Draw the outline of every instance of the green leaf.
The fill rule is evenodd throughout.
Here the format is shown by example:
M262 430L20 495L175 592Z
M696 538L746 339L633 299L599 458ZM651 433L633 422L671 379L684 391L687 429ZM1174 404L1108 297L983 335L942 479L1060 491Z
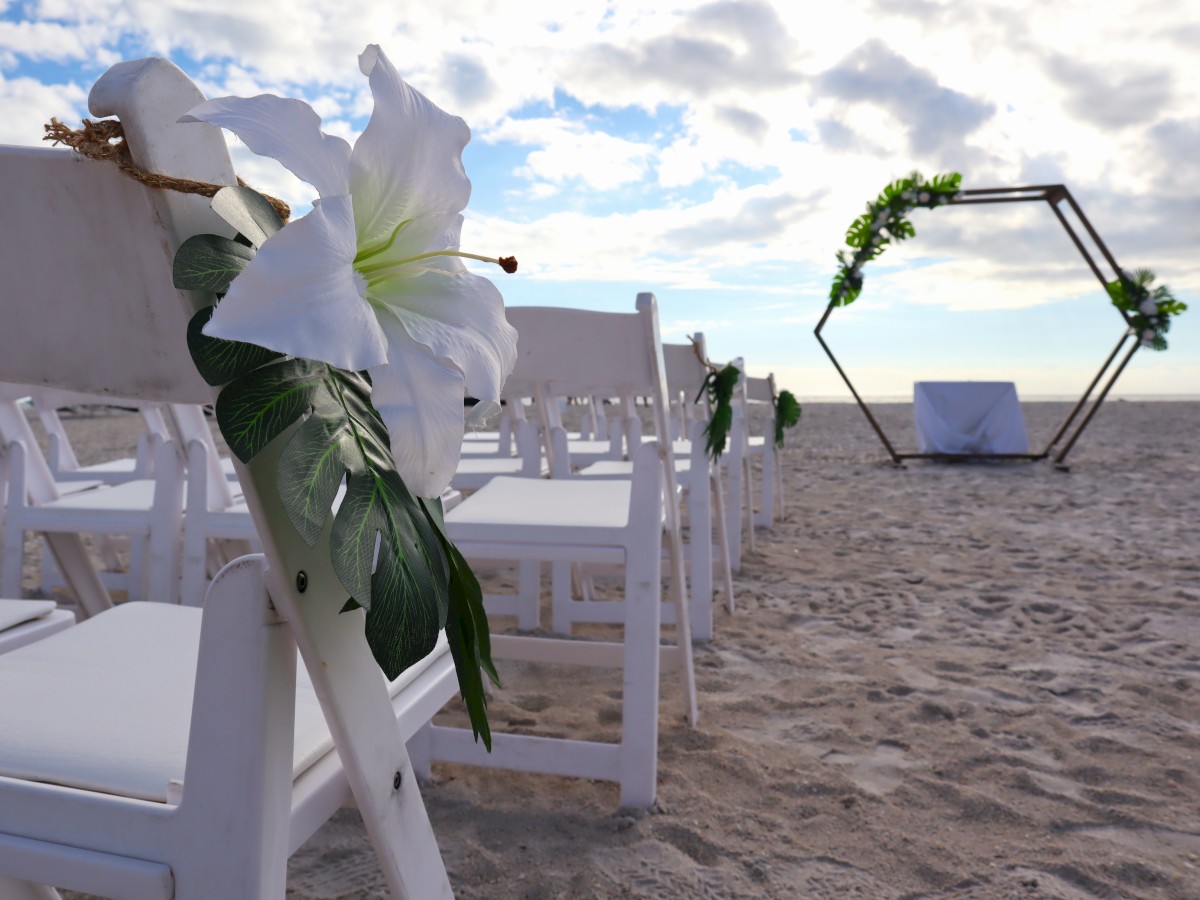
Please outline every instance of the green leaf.
M875 215L867 212L855 220L851 225L846 234L846 241L847 245L853 248L859 248L865 245L871 234L870 226Z
M1120 279L1105 283L1106 290L1113 304L1120 308L1125 308L1127 304L1126 291Z
M375 571L370 576L370 593L366 602L360 594L353 595L358 604L367 609L366 637L375 659L390 680L431 652L447 619L449 571L439 537L394 469L380 474L365 474L351 478L346 497L334 520L334 535L331 542L336 570L341 548L338 538L339 522L356 492L368 492L375 498L369 503L371 524L377 528L379 546ZM369 535L369 548L375 545L374 537Z
M782 390L775 399L775 431L774 438L776 446L782 448L784 444L784 429L794 427L800 421L802 410L800 405L793 394L787 390Z
M476 740L482 739L486 748L491 750L491 736L486 713L487 699L480 674L481 668L495 685L502 686L490 653L490 633L483 605L482 591L468 564L446 536L440 500L421 500L422 505L441 539L450 567L449 607L446 625L447 640L456 666L460 689Z
M280 456L276 477L280 500L293 525L309 547L314 547L328 517L339 486L352 467L361 457L348 423L321 410L310 415L292 437Z
M177 251L173 261L173 282L176 289L225 293L233 280L242 271L254 256L254 250L233 240L210 234L200 234L188 238Z
M247 187L237 185L224 187L212 198L211 207L221 218L232 226L256 248L261 246L263 242L282 228L283 224L275 210L261 194Z
M281 433L312 405L312 397L328 368L325 364L293 357L254 370L227 385L218 396L216 406L218 424L230 449L243 463L247 463L274 438Z
M189 322L187 332L187 342L194 364L205 382L213 386L221 386L273 360L282 358L282 354L252 344L209 337L201 332L212 316L215 306L208 306L196 313Z
M701 396L707 390L712 408L710 419L704 431L706 438L706 450L710 458L715 461L723 454L733 419L732 400L733 392L740 376L739 370L730 363L718 371L710 372L701 390Z

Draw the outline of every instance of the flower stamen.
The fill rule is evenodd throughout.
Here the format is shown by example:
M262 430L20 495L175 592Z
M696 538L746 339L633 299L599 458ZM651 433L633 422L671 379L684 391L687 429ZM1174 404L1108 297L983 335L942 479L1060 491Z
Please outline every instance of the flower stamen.
M456 250L445 249L415 255L405 259L367 265L359 265L356 257L355 269L372 281L400 273L400 269L412 263L439 257L454 257L470 259L497 265L505 272L511 274L517 271L517 261L514 256L494 258ZM374 250L368 255L376 255Z

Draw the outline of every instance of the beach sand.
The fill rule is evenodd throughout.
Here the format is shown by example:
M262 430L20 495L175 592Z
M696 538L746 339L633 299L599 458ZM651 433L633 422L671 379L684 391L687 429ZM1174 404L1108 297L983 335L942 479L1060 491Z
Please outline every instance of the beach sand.
M697 729L682 723L680 691L668 675L662 689L658 805L649 813L619 810L615 785L436 764L423 793L454 889L459 897L1200 898L1200 404L1109 402L1076 448L1067 474L1047 464L912 464L894 469L856 406L809 403L785 453L787 519L766 532L736 578L737 612L716 611L715 641L696 650L701 719ZM507 684L490 707L495 728L547 735L613 739L619 724L620 677L545 666L503 669ZM356 811L344 810L292 858L288 894L299 899L386 896ZM1044 443L1070 405L1033 402L1024 409L1033 443ZM897 444L912 446L911 405L874 407ZM71 420L88 455L104 441L93 420Z

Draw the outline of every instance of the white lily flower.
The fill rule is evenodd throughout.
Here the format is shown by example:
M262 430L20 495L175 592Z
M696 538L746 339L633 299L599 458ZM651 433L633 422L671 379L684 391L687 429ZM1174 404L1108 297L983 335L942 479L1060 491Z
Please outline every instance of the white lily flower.
M355 371L368 370L373 383L372 401L388 427L396 469L416 495L436 498L449 483L458 463L464 427L464 396L479 398L466 423L475 427L499 411L499 391L516 360L516 331L505 320L502 297L490 280L467 271L462 260L469 257L515 270L515 259L498 260L459 251L462 216L471 188L460 158L471 132L461 118L449 115L404 82L378 45L369 45L359 58L360 70L368 77L374 100L373 116L352 149L344 139L321 132L319 115L303 101L270 95L209 100L190 111L181 121L203 121L231 130L256 154L273 157L319 192L311 212L270 237L234 282L203 331L214 337L243 341Z

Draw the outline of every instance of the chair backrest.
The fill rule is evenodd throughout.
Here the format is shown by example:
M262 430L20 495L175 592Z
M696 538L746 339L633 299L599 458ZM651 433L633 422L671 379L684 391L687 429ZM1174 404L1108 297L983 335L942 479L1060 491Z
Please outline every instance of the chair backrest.
M571 396L622 397L627 418L635 414L632 400L636 396L651 397L657 435L669 435L669 408L666 370L654 294L638 294L636 313L613 313L555 307L513 307L505 310L508 320L518 332L518 358L505 390L539 398L540 411L553 417L542 423L548 430L560 424L552 398ZM641 435L631 422L623 429L626 436Z
M685 404L693 404L708 374L708 369L704 362L707 358L704 334L697 333L693 337L693 341L686 344L664 344L663 348L669 392L673 401L681 394Z
M664 354L672 411L672 436L676 439L683 439L687 437L693 423L697 421L707 421L711 414L708 392L700 393L708 374L706 345L703 333L696 333L687 344L664 344Z
M186 346L186 325L194 310L213 301L210 295L183 294L172 287L172 257L180 242L195 233L233 234L200 197L149 190L127 178L112 164L80 159L68 151L3 147L0 151L0 175L8 191L0 265L5 274L4 327L0 328L0 380L172 403L211 403L215 393L196 373ZM312 551L293 529L274 490L275 461L295 428L286 431L238 473L268 562L267 584L273 605L290 624L319 698L349 781L390 884L399 892L413 871L425 872L439 858L431 834L408 834L407 810L421 803L385 685L363 638L362 611L338 615L346 596L329 559L330 521ZM164 59L145 59L115 65L96 82L88 101L94 116L119 115L134 162L149 171L219 184L236 183L220 129L177 121L205 98L183 72ZM203 752L204 741L191 741L188 753ZM402 791L391 789L398 772L404 774Z
M743 377L746 387L746 399L751 402L758 402L773 403L776 395L776 390L773 372L764 378L748 376Z

